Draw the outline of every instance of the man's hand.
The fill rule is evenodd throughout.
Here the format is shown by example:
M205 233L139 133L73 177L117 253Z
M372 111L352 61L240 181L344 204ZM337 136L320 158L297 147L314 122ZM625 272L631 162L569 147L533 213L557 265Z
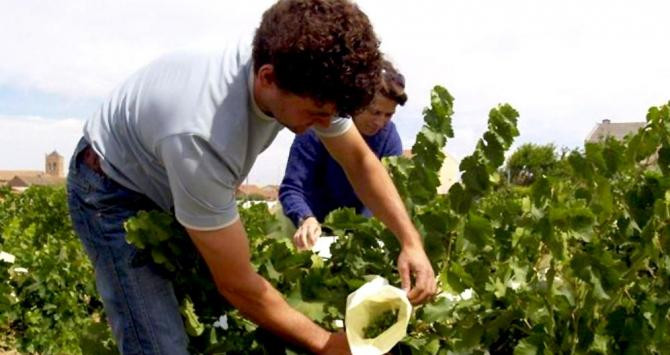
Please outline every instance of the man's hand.
M293 237L293 242L297 249L301 251L311 249L315 244L321 234L321 227L318 221L315 217L309 217L302 221L299 227L296 231Z
M341 332L332 333L323 351L318 352L318 354L329 355L346 355L351 354L346 335L344 332L340 331Z
M345 134L335 137L320 137L323 143L331 155L343 168L357 195L372 212L379 219L391 230L403 247L398 259L398 268L402 282L402 286L408 293L408 297L413 304L426 302L435 292L436 287L434 273L431 265L423 249L420 236L409 217L402 201L391 179L376 155L372 153L367 145L356 129L349 129ZM415 280L414 286L410 285L412 275Z
M436 293L436 283L433 269L422 247L403 247L398 259L398 269L400 274L402 287L407 293L410 301L414 305L426 302ZM414 286L411 285L411 276L414 276Z

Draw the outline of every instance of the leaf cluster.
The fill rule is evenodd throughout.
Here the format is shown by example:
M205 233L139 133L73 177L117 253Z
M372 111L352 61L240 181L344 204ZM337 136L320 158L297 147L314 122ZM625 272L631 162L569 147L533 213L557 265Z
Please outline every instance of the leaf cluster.
M92 268L80 242L73 232L67 208L64 188L41 187L37 186L19 194L7 193L0 199L0 251L16 256L13 263L0 262L0 344L28 353L106 353L113 348L110 332L105 321L101 303L96 294Z

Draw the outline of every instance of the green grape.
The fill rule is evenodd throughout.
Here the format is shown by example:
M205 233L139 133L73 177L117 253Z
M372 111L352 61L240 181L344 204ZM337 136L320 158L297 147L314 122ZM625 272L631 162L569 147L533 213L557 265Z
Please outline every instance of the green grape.
M373 318L369 324L363 329L364 339L370 339L375 338L385 331L397 322L398 317L399 309L391 309L384 312Z

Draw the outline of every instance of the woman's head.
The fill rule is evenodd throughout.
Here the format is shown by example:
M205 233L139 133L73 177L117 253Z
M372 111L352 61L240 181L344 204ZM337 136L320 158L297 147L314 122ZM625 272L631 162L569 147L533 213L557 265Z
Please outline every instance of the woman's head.
M407 96L405 92L405 81L403 75L398 72L389 61L384 60L382 64L382 72L381 70L382 81L380 87L369 105L354 115L354 122L358 130L365 136L371 136L377 133L388 123L395 112L397 105L404 105L407 100Z

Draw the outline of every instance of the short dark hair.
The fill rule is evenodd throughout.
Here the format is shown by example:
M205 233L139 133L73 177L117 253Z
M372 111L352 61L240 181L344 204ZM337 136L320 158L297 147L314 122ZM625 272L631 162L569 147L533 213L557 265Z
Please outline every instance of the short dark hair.
M278 87L297 95L310 97L321 103L334 103L340 116L349 116L369 104L379 87L381 79L381 55L379 51L379 43L367 16L354 4L347 0L280 0L263 13L261 24L255 34L253 42L253 59L255 73L265 64L273 65Z
M383 59L381 76L382 78L380 90L380 93L386 97L394 101L401 106L405 104L408 98L405 92L405 80L403 75L395 68L391 62Z

